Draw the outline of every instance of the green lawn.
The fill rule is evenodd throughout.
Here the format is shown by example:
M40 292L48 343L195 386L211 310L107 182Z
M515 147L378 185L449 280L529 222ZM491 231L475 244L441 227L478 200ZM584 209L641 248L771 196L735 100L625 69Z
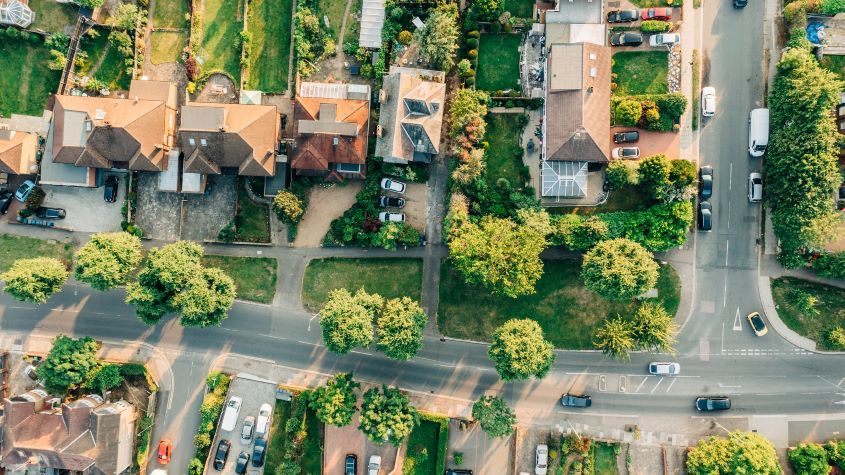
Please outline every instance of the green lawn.
M243 6L242 1L228 0L204 0L204 10L202 18L202 37L198 56L198 60L202 65L203 74L214 72L224 72L233 78L235 87L239 87L240 77L240 33L243 29L242 10Z
M645 210L656 203L646 194L639 190L634 185L630 185L617 190L611 191L607 200L604 204L598 206L568 207L563 207L549 208L548 211L552 214L569 214L590 215L607 212Z
M285 425L290 416L291 406L290 402L277 400L273 414L269 438L265 463L265 471L269 474L275 474L275 467L279 465L284 459L285 430Z
M830 286L790 277L781 277L772 281L772 293L780 319L792 330L815 341L819 350L840 350L829 345L824 337L826 332L836 325L845 327L845 289ZM790 292L797 289L817 298L818 302L815 307L818 311L818 315L814 316L803 311L794 304L794 298L790 298Z
M479 47L477 80L476 84L478 88L489 91L504 90L517 87L519 83L519 53L518 49L522 42L522 34L482 34L480 40Z
M316 415L311 409L306 410L306 438L303 442L302 447L302 451L301 466L303 475L321 475L322 471L323 445L322 425Z
M0 272L4 272L9 269L14 261L22 258L45 257L52 257L65 261L68 265L71 262L73 249L71 244L66 244L39 239L5 234L0 234Z
M534 2L530 0L505 0L503 4L504 10L510 12L512 16L520 18L532 18Z
M438 311L438 324L441 331L448 336L479 341L489 341L493 331L510 318L529 317L537 321L544 330L546 338L558 348L567 349L593 349L592 339L595 331L607 317L616 315L631 316L639 304L635 302L623 302L607 300L586 289L580 277L581 262L577 259L565 260L546 260L544 274L537 285L535 294L515 299L493 295L482 287L466 284L462 275L446 262L442 266L440 288L440 305ZM677 311L680 289L679 280L674 270L669 265L661 267L661 278L658 284L659 299L672 315Z
M179 61L181 57L182 51L187 41L187 32L153 31L150 38L151 48L151 62L154 64L160 64Z
M266 92L279 93L286 92L288 85L289 63L291 39L290 30L291 26L292 0L252 0L249 5L248 29L252 36L249 72L249 77L246 83L247 88Z
M419 258L325 258L311 260L305 271L301 301L304 307L312 311L318 311L327 301L329 291L338 288L345 288L353 292L361 288L372 293L377 293L386 298L394 298L406 296L419 301L421 296L423 262Z
M441 444L445 445L448 440L440 440L441 433L440 432L441 425L435 422L427 420L421 420L420 425L413 429L408 439L408 448L406 457L403 464L402 475L425 475L442 473L442 469L438 471L437 462L438 446Z
M302 441L301 450L302 455L299 461L302 475L320 475L322 471L322 465L323 448L322 444L323 436L323 427L314 412L309 409L306 412L306 438ZM285 426L290 417L291 409L291 402L276 401L268 444L265 465L265 472L269 474L275 473L275 469L284 459L284 447L286 443L285 434ZM295 399L301 397L298 393L294 395Z
M350 9L350 14L347 20L347 25L344 38L345 38L344 42L350 39L358 39L360 32L360 23L357 17L361 14L362 8L363 0L353 0L353 3Z
M318 17L321 29L327 29L323 19L326 15L329 20L329 25L328 32L333 39L337 42L341 28L346 5L346 0L317 0L317 7L316 16ZM350 10L350 13L355 13L355 10ZM338 45L338 49L341 49L342 45Z
M156 28L188 28L190 23L186 20L186 16L189 12L189 5L187 0L156 0L155 4L155 8L153 12L153 26Z
M614 54L612 72L618 74L616 79L617 87L613 93L622 96L644 94L661 94L668 93L668 83L667 79L668 69L668 51L626 51Z
M270 242L269 207L254 203L249 197L243 186L243 182L239 179L238 184L238 197L237 212L235 220L237 229L235 241L242 242Z
M89 56L82 66L77 68L77 73L81 75L87 75L104 82L111 91L128 90L131 80L131 76L127 71L128 66L124 63L125 57L108 41L109 29L102 28L97 30L100 35L95 38L84 36L82 42L82 49Z
M485 156L485 167L484 174L487 181L493 187L498 179L503 178L516 188L522 188L530 178L528 171L521 159L522 148L518 144L519 131L523 128L519 125L520 114L489 114L486 119L487 123L487 131L484 139L490 144ZM515 154L519 152L519 157Z
M277 267L277 260L273 258L243 257L214 255L205 255L202 260L204 265L221 269L234 280L237 288L237 298L250 301L268 304L272 302L276 291Z
M30 29L41 29L50 33L63 32L66 26L74 27L78 14L78 6L74 4L65 4L59 3L54 0L29 0L28 4L31 9L36 15L35 20L30 27Z
M60 79L61 72L48 70L47 64L51 58L50 51L39 42L35 44L17 39L4 38L0 38L0 57L4 66L0 71L0 112L4 117L8 117L13 113L41 116L50 93L54 93Z
M820 64L823 68L833 72L840 78L838 79L845 81L845 56L841 55L823 55L821 61L820 59Z
M618 446L618 444L595 443L595 475L616 475L619 473L617 465L617 458L614 452L614 447Z

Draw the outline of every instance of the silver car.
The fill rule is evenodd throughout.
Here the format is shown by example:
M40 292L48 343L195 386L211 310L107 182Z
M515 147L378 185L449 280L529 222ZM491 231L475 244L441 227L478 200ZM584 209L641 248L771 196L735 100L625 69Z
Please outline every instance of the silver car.
M649 365L649 373L653 375L664 376L677 376L680 372L680 364L673 362L651 362Z
M244 419L242 428L241 441L244 445L249 445L252 438L255 425L255 416L249 416Z

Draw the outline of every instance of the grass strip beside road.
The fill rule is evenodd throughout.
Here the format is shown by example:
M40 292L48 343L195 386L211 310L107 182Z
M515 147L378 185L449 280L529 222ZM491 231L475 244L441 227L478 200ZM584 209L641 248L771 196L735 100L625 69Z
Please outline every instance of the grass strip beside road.
M267 304L272 303L276 292L277 272L277 260L273 258L245 257L216 255L204 255L203 260L203 266L220 268L235 281L238 299Z
M72 258L73 249L71 244L60 243L55 241L3 234L0 237L0 272L5 272L10 268L14 261L24 258L46 257L50 257L59 259L70 265Z
M692 130L698 130L699 116L700 112L699 110L701 93L700 92L700 74L699 53L699 49L694 49L692 55L692 124Z
M816 342L818 350L844 350L833 346L825 338L826 333L832 328L838 325L845 328L845 289L791 277L780 277L772 281L772 295L781 321L794 331ZM801 307L795 295L803 293L817 299L814 312Z

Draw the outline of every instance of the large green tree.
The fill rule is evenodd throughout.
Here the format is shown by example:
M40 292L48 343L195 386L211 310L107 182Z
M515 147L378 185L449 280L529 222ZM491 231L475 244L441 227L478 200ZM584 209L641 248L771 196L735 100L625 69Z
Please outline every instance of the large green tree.
M743 474L766 475L782 475L782 470L778 462L776 450L772 443L759 434L751 432L734 431L726 438L713 436L700 440L698 444L688 451L686 464L688 473L692 475L728 475Z
M428 319L425 313L416 301L408 297L387 300L377 320L377 348L390 358L398 360L408 360L414 357L422 346L423 331L427 323Z
M382 298L376 294L368 294L361 288L354 296L347 289L341 288L330 291L328 300L319 313L324 343L330 351L341 354L346 354L357 346L366 347L373 342L373 322L384 303Z
M126 283L128 276L141 261L141 242L139 237L124 232L94 234L91 238L76 254L75 259L76 265L74 274L76 279L89 284L95 289L105 291Z
M355 390L360 387L359 383L353 380L353 373L340 373L329 379L324 386L321 386L310 392L309 399L309 405L323 423L339 427L349 425L356 410L357 397Z
M96 355L100 345L90 337L75 339L60 334L54 339L52 348L44 361L36 369L37 376L44 381L45 388L49 393L57 395L64 395L68 390L78 388L87 382L88 378L99 365Z
M646 302L638 308L632 320L632 334L637 346L642 349L655 352L674 353L675 336L677 328L673 318L664 307L653 302Z
M106 364L93 372L93 377L85 385L91 388L95 389L101 393L104 393L109 390L119 386L124 382L124 378L121 373L120 366L115 364Z
M623 300L628 300L641 294L655 285L658 279L659 267L649 252L642 245L627 239L619 238L600 242L584 255L581 275L584 280L586 287L608 299Z
M638 185L642 190L650 195L657 200L662 200L666 198L671 189L670 173L671 167L669 160L663 155L656 155L645 158L641 161L638 168Z
M796 473L802 475L828 475L831 470L830 464L828 462L828 453L822 445L813 443L808 444L800 444L795 448L788 450L788 458Z
M382 385L381 390L377 388L371 388L364 393L359 420L359 429L366 435L368 439L378 444L388 442L396 446L400 446L404 440L419 423L419 414L415 408L411 406L408 397L398 389Z
M19 259L14 262L9 270L0 275L0 279L5 282L4 292L8 293L18 300L41 304L46 303L47 299L56 292L60 291L69 276L69 272L63 263L57 259L46 257L38 257L26 259Z
M444 3L437 6L426 21L423 27L416 30L414 37L415 42L420 45L420 54L427 62L444 71L449 71L454 64L454 57L458 47L459 30L457 25L458 11L457 4Z
M527 319L510 319L496 329L492 336L492 344L487 353L493 361L500 376L504 381L524 380L533 377L542 378L547 374L555 360L554 346L544 338L542 329L536 321Z
M602 350L604 354L617 359L628 359L630 351L634 349L636 343L634 339L632 326L630 322L618 316L606 320L603 324L596 332L593 343L598 348Z
M453 138L464 134L468 125L474 123L478 128L472 131L479 136L483 137L486 132L486 124L483 119L488 113L487 104L490 98L487 92L467 88L459 88L450 97L450 134Z
M514 432L517 420L514 412L503 399L497 396L485 395L473 404L472 411L472 416L474 420L478 421L482 429L488 436L495 437L506 437Z

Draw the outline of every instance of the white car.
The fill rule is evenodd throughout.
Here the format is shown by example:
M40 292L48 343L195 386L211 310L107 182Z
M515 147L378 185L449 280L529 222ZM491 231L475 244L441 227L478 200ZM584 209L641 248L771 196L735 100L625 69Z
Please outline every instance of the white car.
M702 115L705 117L711 117L715 115L716 101L715 88L711 87L703 87L701 95L702 93L701 99Z
M548 446L544 444L536 446L535 457L535 469L534 471L535 475L546 475L548 467Z
M649 45L652 47L665 46L670 47L675 44L680 43L681 39L679 34L671 33L661 33L653 35L649 38Z
M269 403L265 403L260 406L259 411L258 417L256 421L255 430L255 434L257 438L263 438L267 433L269 431L270 421L272 411L272 407Z
M763 186L762 175L757 172L753 172L749 174L748 183L748 198L749 202L758 202L762 201L763 195Z
M640 149L637 147L617 147L612 150L612 158L617 159L634 159L639 158L640 154Z
M369 475L379 475L379 471L381 462L381 457L376 455L372 455L369 460L367 468L368 472L366 473Z
M670 362L653 362L649 364L649 373L653 375L664 376L674 376L680 374L680 366L678 363Z
M379 212L379 220L384 223L391 222L405 222L405 214L401 213L387 212Z
M394 180L390 178L383 178L381 181L381 188L384 190L391 191L400 194L404 194L406 188L406 184L402 182Z
M221 426L222 431L231 432L235 427L242 404L242 398L234 396L228 400L223 416Z

